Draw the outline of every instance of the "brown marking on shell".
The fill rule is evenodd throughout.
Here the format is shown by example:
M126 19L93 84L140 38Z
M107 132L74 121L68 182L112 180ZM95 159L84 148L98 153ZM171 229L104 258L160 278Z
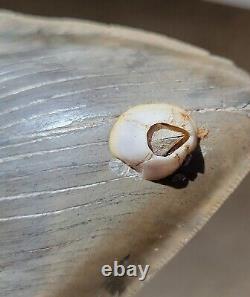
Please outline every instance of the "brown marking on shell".
M148 131L147 134L148 145L152 152L156 155L161 156L165 156L169 155L177 149L186 142L189 137L189 133L185 130L179 127L178 127L164 123L157 123L153 125L152 125Z
M187 112L182 112L180 113L184 120L186 121L190 120L190 114Z
M209 133L209 130L205 128L198 128L197 131L197 137L201 139L203 139L207 137Z
M175 160L176 158L180 166L182 162L181 161L180 157L178 153L176 153L175 157L174 155Z
M190 151L190 146L188 145L186 145L185 148L189 153Z

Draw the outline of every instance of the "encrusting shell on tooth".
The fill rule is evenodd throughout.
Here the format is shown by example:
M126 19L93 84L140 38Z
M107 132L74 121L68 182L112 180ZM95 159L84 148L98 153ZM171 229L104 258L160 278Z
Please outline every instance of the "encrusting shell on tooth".
M176 106L165 104L147 104L135 106L131 108L120 116L112 128L110 133L109 144L110 150L113 155L140 173L144 179L151 180L158 180L167 177L176 171L182 164L188 155L196 148L198 141L198 130L195 123L191 118L188 112Z

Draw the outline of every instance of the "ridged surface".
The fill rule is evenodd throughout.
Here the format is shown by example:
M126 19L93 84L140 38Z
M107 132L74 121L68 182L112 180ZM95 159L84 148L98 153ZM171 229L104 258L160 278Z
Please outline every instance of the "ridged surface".
M100 296L109 296L118 291L129 295L139 283L122 279L118 282L100 278L100 265L130 255L129 262L151 264L150 276L165 263L199 230L239 183L249 170L249 121L250 78L228 61L212 56L205 52L163 37L132 30L74 21L39 19L1 12L0 17L0 242L0 265L1 271L0 296ZM139 180L131 176L119 176L109 168L111 157L108 148L108 137L111 126L119 115L134 104L163 102L176 104L191 111L198 124L209 129L209 137L200 143L204 162L203 166L185 187L178 189L170 185ZM62 287L64 292L55 292Z

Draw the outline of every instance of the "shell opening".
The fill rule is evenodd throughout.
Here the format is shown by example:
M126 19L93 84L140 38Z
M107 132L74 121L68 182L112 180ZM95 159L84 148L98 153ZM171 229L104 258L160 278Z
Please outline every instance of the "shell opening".
M185 143L188 139L189 137L189 133L185 130L182 128L165 123L156 123L150 127L147 133L147 142L150 149L155 155L160 156L166 157L172 153Z

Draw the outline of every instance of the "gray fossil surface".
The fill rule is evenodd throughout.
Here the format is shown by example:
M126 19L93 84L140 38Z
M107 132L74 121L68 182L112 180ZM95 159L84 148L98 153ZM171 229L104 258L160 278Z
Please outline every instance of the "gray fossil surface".
M150 264L148 279L174 256L208 220L229 196L249 171L250 165L250 116L250 77L228 60L212 56L208 52L157 34L82 21L33 17L2 11L0 15L0 269L0 297L63 296L132 296L142 284L137 278L102 278L100 271L102 265L125 259L130 264ZM108 147L109 131L117 117L133 105L159 102L172 103L189 110L199 126L209 130L208 136L203 140L190 162L176 174L165 180L157 183L139 179L132 174L113 169L116 162L110 154Z

